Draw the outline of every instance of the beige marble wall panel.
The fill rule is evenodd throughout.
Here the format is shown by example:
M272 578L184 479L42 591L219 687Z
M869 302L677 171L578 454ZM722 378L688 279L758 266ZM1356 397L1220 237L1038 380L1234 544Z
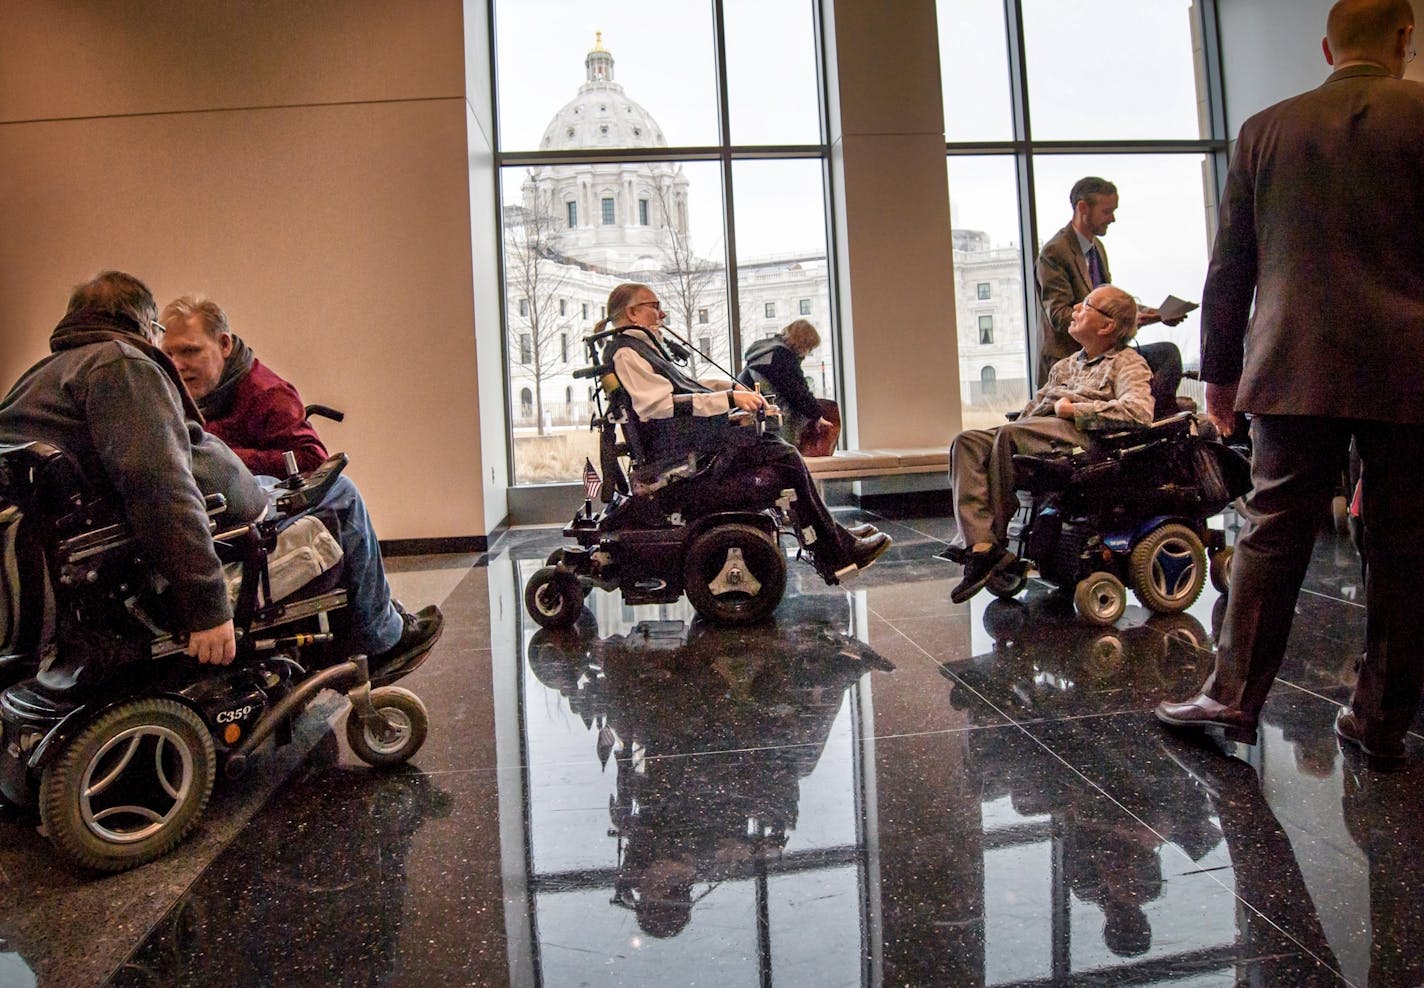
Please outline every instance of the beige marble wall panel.
M934 0L836 0L831 16L835 40L835 62L840 76L836 101L840 116L837 134L885 134L930 133L939 135L942 143L944 130L941 97L937 25Z
M853 287L853 346L858 444L862 448L897 446L948 446L961 422L950 223L942 138L933 135L847 136L843 141L847 267Z
M483 534L487 529L483 510L465 100L448 100L101 118L0 126L0 230L0 339L6 342L0 372L7 383L42 353L71 286L105 267L123 268L147 280L161 303L181 293L203 291L220 302L263 360L297 384L306 400L339 405L349 414L345 424L319 426L330 447L351 453L351 474L364 489L383 539Z
M0 14L0 122L280 105L457 97L464 93L462 10L460 0L278 0L4 0Z
M836 0L828 14L836 73L833 102L841 113L831 163L838 197L841 285L849 300L842 319L849 355L847 399L853 419L848 438L859 447L947 446L961 425L952 252L934 0Z

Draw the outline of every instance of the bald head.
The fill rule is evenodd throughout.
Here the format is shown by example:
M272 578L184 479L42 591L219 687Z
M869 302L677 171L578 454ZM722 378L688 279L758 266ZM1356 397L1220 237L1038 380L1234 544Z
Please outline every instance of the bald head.
M1406 52L1410 46L1414 24L1413 10L1409 0L1340 0L1332 6L1328 16L1324 44L1328 63L1338 67L1349 63L1366 62L1382 65L1398 76L1402 75Z

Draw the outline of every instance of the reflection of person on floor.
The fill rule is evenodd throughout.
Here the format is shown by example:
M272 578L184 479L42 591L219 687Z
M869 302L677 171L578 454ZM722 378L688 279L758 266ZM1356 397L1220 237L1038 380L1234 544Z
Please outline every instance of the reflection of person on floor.
M987 430L967 430L954 439L950 452L950 479L958 531L951 545L966 552L963 580L950 594L955 604L968 600L1015 559L1006 547L1007 527L1016 507L1013 454L1041 454L1054 449L1086 446L1090 432L1152 423L1151 371L1142 356L1127 346L1136 331L1136 303L1126 292L1109 284L1098 287L1075 306L1069 331L1083 349L1056 362L1048 378L1015 421Z
M633 910L643 932L661 938L678 935L689 922L702 885L751 877L766 860L780 855L797 823L801 781L815 769L850 686L870 669L887 670L888 664L860 641L812 622L757 628L735 636L694 625L686 640L643 624L625 636L589 640L596 629L577 635L534 634L527 659L540 682L564 695L591 728L598 724L597 754L615 753L615 793L608 808L621 853L612 902Z
M1248 983L1268 985L1339 985L1338 966L1289 838L1261 792L1261 781L1251 766L1234 757L1223 758L1216 746L1171 740L1162 742L1162 749L1209 800L1230 855L1236 895L1248 908L1235 908L1238 919L1238 951L1259 968L1259 977L1251 977Z
M1419 812L1420 779L1418 771L1390 776L1346 770L1341 804L1347 829L1368 859L1369 877L1371 946L1368 985L1373 986L1424 986L1424 870L1424 829Z
M1145 953L1152 944L1152 929L1143 906L1161 897L1164 887L1159 851L1162 841L1152 830L1126 817L1116 805L1101 799L1085 803L1083 809L1107 809L1111 819L1096 819L1094 814L1071 811L1066 815L1064 862L1069 889L1081 900L1099 905L1104 915L1103 941L1110 951L1119 957L1132 957Z

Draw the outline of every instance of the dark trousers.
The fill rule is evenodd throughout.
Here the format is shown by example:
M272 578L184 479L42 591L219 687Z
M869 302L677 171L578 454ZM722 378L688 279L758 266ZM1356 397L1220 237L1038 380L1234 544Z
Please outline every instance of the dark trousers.
M784 489L790 488L796 495L794 510L798 527L811 529L814 534L810 547L819 567L834 570L849 562L848 549L849 536L834 520L820 495L805 463L795 448L775 434L768 432L758 436L750 426L730 429L707 479L724 491L719 497L724 506L759 508L772 504Z
M1417 502L1424 477L1424 429L1420 426L1301 416L1256 416L1251 425L1253 489L1246 499L1244 528L1233 557L1230 592L1215 667L1203 690L1214 699L1257 717L1282 662L1298 596L1311 556L1316 532L1327 512L1352 435L1356 439L1366 476L1363 506L1367 571L1366 590L1366 653L1351 703L1367 736L1388 740L1402 737L1415 714L1424 680L1424 607L1420 606L1416 577L1424 551L1424 517Z

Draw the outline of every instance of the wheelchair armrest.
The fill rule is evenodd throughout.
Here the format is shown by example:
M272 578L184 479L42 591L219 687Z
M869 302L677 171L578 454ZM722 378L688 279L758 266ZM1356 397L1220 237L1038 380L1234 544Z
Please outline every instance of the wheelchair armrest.
M1110 431L1091 433L1094 446L1104 449L1115 449L1148 441L1154 441L1189 429L1195 417L1194 412L1184 411L1155 421L1147 425L1134 426Z
M223 513L227 507L227 501L225 495L218 493L205 495L205 511L209 518L213 518Z
M305 510L320 502L339 478L350 460L345 453L335 453L312 472L298 476L296 485L283 491L276 500L275 507L281 516L290 516Z
M581 368L571 372L571 376L576 379L596 378L606 374L613 373L613 366L610 362Z

